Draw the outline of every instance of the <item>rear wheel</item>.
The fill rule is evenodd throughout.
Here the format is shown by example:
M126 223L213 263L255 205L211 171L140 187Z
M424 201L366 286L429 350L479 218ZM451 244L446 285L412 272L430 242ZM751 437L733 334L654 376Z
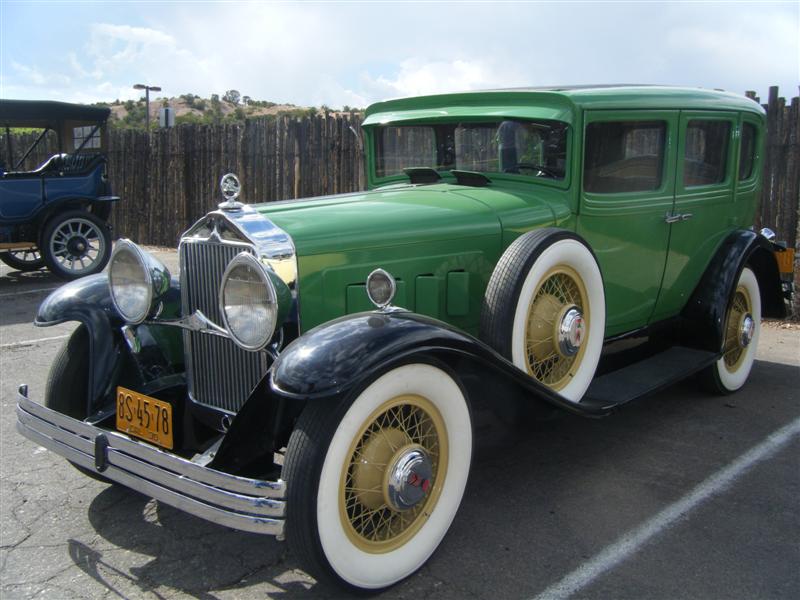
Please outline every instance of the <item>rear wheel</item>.
M70 280L100 272L109 260L112 246L110 230L107 224L92 213L79 210L73 210L54 216L47 224L43 232L41 248L44 260L51 272L63 279Z
M22 250L13 250L0 253L0 260L10 267L19 271L26 272L38 270L42 268L45 264L38 249L34 247L33 248Z
M49 373L46 385L44 405L49 408L81 421L87 417L87 410L89 367L88 360L89 354L89 338L88 331L85 325L79 325L58 352ZM73 463L69 463L82 473L92 478L105 483L114 483L96 472Z
M731 299L726 319L725 334L721 358L703 373L704 387L713 393L722 394L729 394L738 390L745 384L754 363L761 326L761 302L758 281L753 271L746 267L742 271Z
M318 579L362 590L379 590L400 581L420 568L442 541L459 507L467 480L472 450L472 431L469 409L459 384L444 370L427 364L407 364L384 373L353 398L334 409L323 403L310 403L305 410L289 442L284 470L288 486L287 539L306 570Z

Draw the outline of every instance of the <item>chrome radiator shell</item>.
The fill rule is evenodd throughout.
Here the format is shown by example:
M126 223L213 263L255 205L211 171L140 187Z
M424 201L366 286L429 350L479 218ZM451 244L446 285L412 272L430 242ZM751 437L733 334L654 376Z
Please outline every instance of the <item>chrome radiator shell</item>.
M184 350L189 396L194 402L233 413L239 410L252 390L266 373L268 366L266 352L251 352L241 349L231 339L184 329L183 334ZM210 239L191 239L182 241L180 248L180 271L182 306L183 315L187 315L199 310L218 326L222 324L218 298L223 274L228 263L240 252L256 253L250 244Z
M224 327L219 305L219 291L226 266L240 252L250 252L279 277L296 312L299 301L297 290L297 259L292 237L248 204L231 206L222 203L219 210L210 213L198 221L182 236L179 248L182 313L185 318L199 312L219 327ZM185 328L183 334L186 370L189 395L192 401L231 413L236 413L243 405L252 390L265 375L268 369L269 353L265 351L251 352L240 348L230 338Z

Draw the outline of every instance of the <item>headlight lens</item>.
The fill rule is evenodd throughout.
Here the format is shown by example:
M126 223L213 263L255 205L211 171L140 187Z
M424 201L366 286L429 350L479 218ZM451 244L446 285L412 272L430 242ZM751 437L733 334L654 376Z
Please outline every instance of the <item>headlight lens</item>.
M153 286L146 262L141 250L134 244L128 240L119 240L116 244L110 261L109 272L109 283L112 300L118 312L129 323L141 323L146 317L149 312L153 298Z
M265 268L251 253L240 253L229 264L223 277L220 295L220 306L225 326L235 342L244 349L254 351L259 350L266 346L272 337L276 326L278 311L276 290Z

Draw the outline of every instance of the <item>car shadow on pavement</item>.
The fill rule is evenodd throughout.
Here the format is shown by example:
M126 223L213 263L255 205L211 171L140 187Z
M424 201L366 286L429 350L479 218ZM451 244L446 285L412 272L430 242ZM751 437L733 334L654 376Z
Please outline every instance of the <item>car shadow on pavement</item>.
M739 394L722 397L701 393L695 381L689 379L644 401L633 403L609 419L593 420L567 415L506 436L507 444L492 444L490 451L477 453L465 498L448 535L424 568L400 587L391 588L384 597L405 597L411 589L423 593L443 584L437 597L455 598L468 596L521 598L533 596L631 529L664 508L799 413L788 392L800 373L797 366L757 361L751 381ZM205 600L216 598L215 592L236 590L237 597L252 594L286 597L341 597L341 592L329 592L302 573L286 545L271 538L232 530L196 518L115 484L102 491L92 500L88 514L92 527L104 539L125 552L125 556L111 549L108 556L73 539L68 550L75 565L112 592L122 596L120 577L129 580L144 593L166 586Z
M96 496L89 507L88 516L92 526L103 538L117 547L138 555L135 566L121 566L112 558L105 560L102 553L74 540L70 541L70 558L87 574L113 592L128 598L129 593L115 590L113 581L117 578L124 578L144 592L152 593L161 586L176 589L202 600L210 600L217 597L213 592L267 584L271 592L286 597L307 597L313 581L301 572L285 574L297 568L291 559L287 561L287 547L273 538L234 530L202 520L118 485L111 485Z

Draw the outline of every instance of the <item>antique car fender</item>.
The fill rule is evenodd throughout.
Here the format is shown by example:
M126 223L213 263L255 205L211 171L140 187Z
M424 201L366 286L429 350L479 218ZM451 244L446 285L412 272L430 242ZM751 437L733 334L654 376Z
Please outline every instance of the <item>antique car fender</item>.
M278 357L272 368L270 385L274 393L292 399L310 401L336 400L361 387L389 367L403 362L432 360L446 363L459 378L473 400L480 389L485 392L487 383L496 384L511 393L520 392L529 399L536 399L561 409L586 416L599 417L610 412L604 407L591 407L568 401L555 392L524 373L481 341L443 322L415 313L394 309L350 315L334 320L313 329L292 342ZM503 399L494 397L489 400L490 408Z
M695 348L717 352L721 350L725 335L724 328L726 314L735 286L744 267L749 266L756 275L760 290L763 317L783 319L786 312L777 263L773 255L775 248L765 237L751 230L737 230L729 235L720 245L682 312L684 323L681 336L684 344Z
M110 295L107 273L99 273L70 282L56 289L39 306L34 322L37 327L48 327L69 321L76 321L86 326L89 336L89 396L87 400L90 414L104 396L115 379L113 375L120 363L122 354L122 336L119 329L126 324L114 306ZM161 314L169 316L180 307L177 281L173 280L171 287L162 300L161 307ZM140 329L148 325L140 325Z

